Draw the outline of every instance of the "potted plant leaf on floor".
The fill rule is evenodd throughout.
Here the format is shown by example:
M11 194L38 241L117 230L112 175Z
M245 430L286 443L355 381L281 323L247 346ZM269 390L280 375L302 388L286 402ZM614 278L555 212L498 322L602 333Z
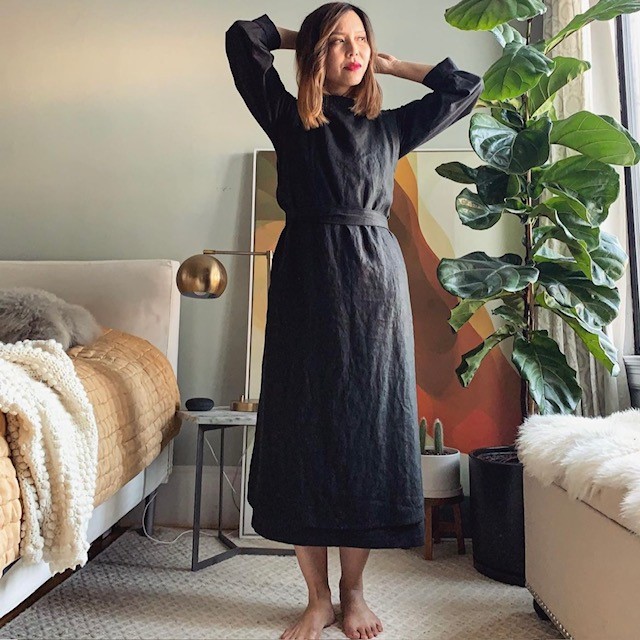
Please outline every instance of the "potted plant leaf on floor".
M456 209L463 225L483 231L494 226L503 215L516 217L522 225L523 257L512 252L494 258L481 251L440 261L437 274L443 288L459 298L448 322L456 333L486 302L498 305L490 312L501 319L500 327L475 348L464 354L456 373L462 386L468 387L486 354L505 339L513 338L512 361L522 379L521 402L523 415L573 412L583 392L556 341L534 325L533 307L542 307L559 316L614 377L619 372L616 349L604 330L618 314L620 298L616 284L626 269L628 258L615 236L600 229L620 191L618 174L612 165L631 166L640 160L640 146L620 124L610 117L581 111L559 120L553 107L557 91L590 68L589 61L549 55L559 43L595 20L603 21L640 10L640 0L601 0L546 40L532 42L532 20L547 10L542 0L495 1L463 0L445 11L446 22L462 30L491 31L503 48L502 56L484 73L484 90L477 105L481 111L472 116L469 131L470 143L483 164L472 168L456 161L438 166L438 174L465 185L456 200ZM474 564L484 575L509 583L524 585L524 513L522 499L522 470L513 446L483 448L470 453L469 463ZM570 148L572 155L551 163L551 144ZM560 254L546 245L551 238L565 245L568 254Z
M425 498L446 498L456 496L461 493L460 472L460 450L444 446L443 422L436 418L433 429L433 445L429 447L428 438L428 426L426 420L423 416L419 424L422 471L423 494Z

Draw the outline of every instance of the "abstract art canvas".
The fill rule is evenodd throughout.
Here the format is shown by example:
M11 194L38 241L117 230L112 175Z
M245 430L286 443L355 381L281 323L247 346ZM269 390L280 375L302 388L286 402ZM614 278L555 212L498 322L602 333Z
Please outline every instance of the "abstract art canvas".
M482 446L511 444L522 421L520 402L520 379L510 359L512 341L504 341L487 355L469 386L463 388L455 372L463 354L475 347L499 327L502 320L489 312L499 303L490 303L481 308L456 334L448 324L450 311L458 300L442 288L435 274L440 258L459 257L473 251L484 251L490 255L499 256L507 252L522 254L520 222L512 216L504 216L496 226L483 231L472 230L462 225L455 208L455 199L463 186L440 177L435 170L441 163L457 161L476 167L480 161L472 150L426 150L411 152L399 161L396 169L389 227L401 246L407 270L414 326L418 411L420 417L426 417L430 430L437 416L445 427L445 445L460 449L464 459L469 451ZM265 149L254 152L254 182L252 228L253 251L274 250L286 218L276 200L277 173L275 151ZM253 269L250 287L246 397L257 398L259 394L266 311L266 259L258 257L253 259ZM246 489L255 427L245 427L242 478L242 503L240 535L256 535L250 525L252 508L246 501ZM468 491L467 466L463 464L463 485Z

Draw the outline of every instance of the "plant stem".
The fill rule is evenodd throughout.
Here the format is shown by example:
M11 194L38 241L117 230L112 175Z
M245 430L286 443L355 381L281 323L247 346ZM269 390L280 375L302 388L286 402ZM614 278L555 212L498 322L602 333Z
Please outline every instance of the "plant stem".
M524 336L526 340L530 340L534 327L534 317L533 313L534 305L534 283L529 283L525 289L524 298L524 317L526 328L524 332ZM524 419L534 412L534 403L529 391L527 382L522 376L521 381L521 408ZM528 264L532 259L533 234L532 230L533 222L528 218L525 224L524 243L525 251L525 264ZM526 126L529 119L529 97L526 91L522 96L522 111L521 115ZM531 184L532 174L530 169L526 174L526 195L524 201L528 208L532 206L533 200L530 195L529 188ZM528 19L526 26L526 43L528 46L531 42L532 24L532 19Z

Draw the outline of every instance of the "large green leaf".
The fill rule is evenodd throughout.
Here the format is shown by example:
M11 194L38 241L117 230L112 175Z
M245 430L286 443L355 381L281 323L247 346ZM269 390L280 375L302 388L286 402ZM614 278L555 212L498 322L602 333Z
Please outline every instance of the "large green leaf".
M587 111L580 111L565 119L554 122L550 136L551 142L576 150L584 155L609 164L629 166L637 162L636 150L631 142L630 135L625 133L602 117Z
M610 116L606 115L600 115L600 117L627 137L628 140L634 150L635 158L632 164L637 164L640 160L640 144L634 139L626 128L625 128L618 122Z
M581 398L582 391L576 380L576 371L568 365L566 358L559 348L557 343L549 336L546 330L532 331L529 341L521 337L517 337L514 341L512 360L523 379L527 381L530 394L537 404L541 414L567 414L573 412Z
M536 297L536 301L539 305L548 309L563 319L574 331L593 355L604 364L610 374L614 376L618 375L620 369L617 357L617 350L609 337L601 327L597 327L585 324L569 314L558 308L547 304L549 300L549 296L544 291Z
M574 319L564 317L564 321L569 325L580 338L592 354L603 363L612 376L617 376L620 371L617 354L617 349L609 337L604 330L596 328L586 328Z
M510 198L520 193L521 187L518 177L488 166L470 167L459 162L451 162L436 166L436 172L440 175L455 182L465 184L475 184L478 189L478 195L484 204L490 205L501 204L506 198Z
M498 258L490 257L486 253L478 251L470 253L460 258L454 259L445 258L440 261L437 270L438 279L445 290L454 295L464 298L484 299L493 297L504 292L514 292L523 289L531 282L536 282L538 275L537 267L522 265L522 258L516 254L508 253Z
M498 25L491 30L494 35L501 46L503 47L512 42L516 42L522 44L526 44L526 41L523 35L512 26L506 23Z
M491 108L491 115L501 123L518 131L525 127L524 121L521 115L516 111L503 108Z
M524 300L520 294L511 294L503 296L503 304L497 307L490 312L494 315L501 317L514 326L522 329L526 328L526 322L524 318Z
M459 301L457 305L452 309L448 323L456 332L474 315L476 311L486 304L487 300L483 299L482 300L464 299Z
M549 51L556 46L571 34L595 20L604 21L610 20L622 14L634 13L640 10L640 0L600 0L584 13L576 15L569 23L554 36L547 41L545 47L545 52Z
M453 26L463 30L490 30L501 24L515 19L523 21L545 12L546 8L542 0L462 0L454 6L445 11L445 20Z
M556 56L553 59L555 63L554 69L549 76L543 76L535 87L530 90L528 100L529 111L532 116L539 115L546 112L552 107L554 97L559 90L567 84L590 68L589 62L569 57Z
M594 282L599 281L610 286L622 277L628 265L628 257L617 238L613 235L604 231L600 231L600 245L590 254L594 264L592 278Z
M592 224L590 214L585 204L569 193L568 190L561 191L554 182L550 187L550 191L556 194L533 209L534 211L543 210L548 206L553 206L556 210L560 210L567 215L573 214L575 216L576 224L584 227L585 233L587 228L597 228L598 224ZM541 186L536 183L529 184L529 188L534 192L539 188L543 190L545 186ZM554 198L557 198L559 204L554 204L555 202ZM531 195L536 199L540 195ZM583 235L588 236L588 232Z
M528 127L520 131L515 131L511 128L499 122L490 115L482 113L472 115L469 135L471 144L479 157L488 164L502 171L513 174L523 174L533 167L537 167L545 163L549 156L549 136L551 128L551 120L546 117L528 122Z
M469 184L474 184L477 176L477 169L473 167L470 167L459 162L450 162L439 165L436 169L436 172L443 177L458 183Z
M567 265L549 262L537 263L539 271L538 285L542 286L549 295L545 300L548 306L576 319L585 326L600 327L610 324L618 315L620 300L618 289L595 284L579 270L571 268Z
M584 156L574 156L557 161L551 165L534 171L533 177L534 181L533 197L538 196L544 187L557 194L571 198L581 203L585 207L586 219L591 226L598 226L606 219L610 205L616 200L619 194L619 176L614 168L597 160L588 158Z
M559 264L565 263L571 265L575 263L584 275L591 278L592 272L593 262L589 253L586 249L585 243L574 238L563 228L559 226L552 225L545 227L537 227L534 231L534 240L535 244L532 250L533 258L536 263L545 262L553 262ZM560 253L541 243L543 243L552 238L561 241L567 246L571 254L570 257ZM606 284L603 282L598 282L595 284ZM538 243L542 245L538 249Z
M519 214L520 216L524 216L523 222L526 222L531 212L531 210L529 206L519 198L507 198L504 203L504 208L506 212Z
M538 225L532 229L532 237L533 245L531 250L534 260L536 256L536 253L541 247L544 242L549 239L555 237L553 232L557 227L554 225Z
M504 101L488 101L478 100L478 106L484 106L488 108L505 110L510 112L514 115L519 115L522 105L520 98L516 98ZM520 122L523 123L522 117L520 117Z
M552 225L534 228L534 242L541 244L550 238L555 238L565 243L569 249L571 256L567 256L552 250L546 246L539 248L535 245L532 250L535 262L554 262L571 266L573 259L580 269L594 284L610 288L615 287L615 282L620 279L624 272L628 263L628 257L616 237L597 228L589 229L597 239L599 244L596 249L590 252L583 240L576 240L561 223L557 226Z
M532 253L536 262L549 261L571 264L572 258L580 269L594 284L612 288L625 271L629 259L616 237L588 224L575 209L576 202L555 195L534 209L535 214L547 216L555 224L547 226L542 225L534 228ZM552 237L565 243L572 256L564 255L550 249L543 244Z
M594 227L589 224L586 209L582 203L572 198L565 196L553 196L533 209L532 215L544 215L552 221L570 237L582 242L587 250L590 251L598 247L600 243L600 234L599 227Z
M520 181L516 175L508 174L495 168L483 165L478 167L475 181L480 199L488 205L502 204L507 198L511 198L517 195L521 189Z
M502 56L484 73L484 90L480 97L484 100L505 100L519 96L537 85L542 77L550 75L555 63L533 47L516 42L512 42L506 45Z
M480 230L488 229L496 224L499 220L502 214L503 208L499 205L488 205L483 202L478 195L465 188L460 193L456 199L456 209L462 223L466 226L473 229Z
M514 330L506 324L498 329L475 348L462 355L462 363L456 368L456 373L461 383L464 387L468 386L478 369L483 359L498 343L514 334Z

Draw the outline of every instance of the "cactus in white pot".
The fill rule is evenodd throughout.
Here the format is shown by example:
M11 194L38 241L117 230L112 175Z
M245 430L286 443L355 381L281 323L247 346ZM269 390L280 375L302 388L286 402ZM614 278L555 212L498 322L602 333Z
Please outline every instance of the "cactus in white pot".
M426 418L422 417L419 425L423 491L424 498L443 498L457 496L462 492L460 480L460 451L454 448L444 446L443 424L438 418L434 421L433 434L433 446L427 446L428 428Z

